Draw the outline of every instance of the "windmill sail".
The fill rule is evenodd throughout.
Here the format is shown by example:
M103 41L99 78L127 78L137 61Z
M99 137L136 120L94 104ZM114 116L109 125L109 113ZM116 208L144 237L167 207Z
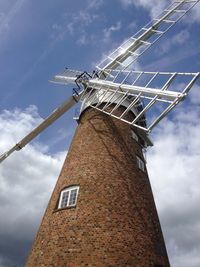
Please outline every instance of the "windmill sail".
M99 110L109 115L128 123L149 133L158 122L181 101L183 100L196 81L200 73L180 73L131 71L130 67L136 59L140 56L158 40L175 24L192 8L197 4L200 0L176 0L167 8L163 11L161 15L154 19L133 36L126 41L100 63L96 66L97 70L92 77L87 75L82 74L81 78L74 78L74 71L66 70L62 73L54 77L53 82L66 84L74 82L84 90L81 99L83 103L81 112L89 106ZM129 111L133 112L135 116L133 121L126 120L126 116ZM121 105L125 108L121 115L118 110Z
M199 73L175 73L153 72L130 71L129 67L149 48L158 40L175 24L192 8L197 4L200 0L176 0L158 17L154 19L133 36L126 41L107 57L96 66L96 70L91 75L85 72L70 70L66 70L52 79L52 82L64 84L76 84L77 88L73 96L66 101L60 106L45 120L29 134L4 154L0 156L0 162L9 156L13 152L22 148L62 115L70 109L79 100L83 102L81 112L89 106L92 107L143 130L145 133L149 133L155 125L185 97L200 75ZM130 110L135 116L132 122L125 117ZM125 108L121 114L117 111L120 106ZM180 76L184 80L181 82Z
M82 92L78 93L80 94L75 94L68 99L62 104L54 111L40 124L32 131L14 146L6 152L0 156L0 163L4 160L11 154L15 151L20 150L37 136L44 130L60 117L73 106L78 102L81 96Z
M147 133L151 131L156 124L170 111L187 96L188 93L199 77L200 73L187 73L165 72L153 72L133 71L109 70L110 75L104 78L104 80L98 77L94 74L93 77L84 73L75 80L74 83L78 84L79 88L82 88L82 94L80 99L83 103L81 112L89 106L93 108L101 111L111 116L121 120L143 130ZM55 76L53 81L59 83L68 84L69 77L73 71L68 70L63 73ZM125 117L130 110L134 113L135 117L132 121L129 120ZM119 113L119 110L122 105L124 108L123 112ZM114 82L111 77L115 77Z
M161 15L154 19L150 22L133 36L120 45L116 50L111 53L99 63L99 64L95 67L105 75L109 75L109 70L118 69L124 70L128 68L148 49L157 41L174 25L192 8L200 1L198 0L177 0L172 3L169 7L165 9Z

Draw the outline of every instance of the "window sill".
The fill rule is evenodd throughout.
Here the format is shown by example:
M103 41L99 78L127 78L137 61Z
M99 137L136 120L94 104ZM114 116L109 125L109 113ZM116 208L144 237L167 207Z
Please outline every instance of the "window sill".
M53 213L65 210L71 209L75 209L76 207L76 205L73 205L75 206L71 206L62 208L56 208L53 212Z

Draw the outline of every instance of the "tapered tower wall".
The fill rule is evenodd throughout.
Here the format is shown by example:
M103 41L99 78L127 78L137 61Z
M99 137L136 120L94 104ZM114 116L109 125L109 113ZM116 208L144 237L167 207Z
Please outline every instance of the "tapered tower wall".
M60 267L80 267L84 266L99 267L111 266L116 267L128 266L133 267L169 267L167 254L158 218L147 172L138 168L137 156L144 161L141 144L132 138L131 126L93 109L87 109L82 115L60 175L50 200L25 267L47 267L51 266ZM61 191L65 188L74 185L80 186L76 207L58 209L58 204Z

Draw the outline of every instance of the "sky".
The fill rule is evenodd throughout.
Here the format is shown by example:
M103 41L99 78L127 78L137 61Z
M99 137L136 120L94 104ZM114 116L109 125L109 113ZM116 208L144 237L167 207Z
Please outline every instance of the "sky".
M87 0L83 1L77 0L40 1L22 0L0 0L0 153L4 152L26 135L58 106L72 94L72 88L68 86L56 85L48 82L53 76L61 71L66 67L74 69L92 71L101 59L109 52L151 20L155 16L171 1L167 0ZM199 122L200 110L200 82L198 81L185 101L181 104L153 130L151 137L154 143L154 147L147 150L147 166L171 264L172 267L200 267L200 212L199 208L200 198L200 126ZM21 151L12 155L0 165L0 267L9 267L16 263L18 267L23 266L59 173L74 133L77 123L73 118L77 111L77 105ZM165 71L196 72L200 71L200 2L193 10L145 54L140 59L138 63L141 69L151 71Z

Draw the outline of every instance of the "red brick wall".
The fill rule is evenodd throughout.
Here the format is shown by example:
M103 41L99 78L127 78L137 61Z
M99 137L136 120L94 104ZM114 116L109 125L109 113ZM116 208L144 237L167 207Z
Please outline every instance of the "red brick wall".
M92 109L88 109L82 116L56 186L50 200L25 267L40 267L44 266L67 267L92 266L105 267L122 267L126 266L137 267L147 267L157 265L168 267L169 263L157 214L147 173L137 168L136 155L143 159L141 147L131 136L131 126ZM76 208L57 210L58 201L61 190L69 185L79 185L80 187Z

